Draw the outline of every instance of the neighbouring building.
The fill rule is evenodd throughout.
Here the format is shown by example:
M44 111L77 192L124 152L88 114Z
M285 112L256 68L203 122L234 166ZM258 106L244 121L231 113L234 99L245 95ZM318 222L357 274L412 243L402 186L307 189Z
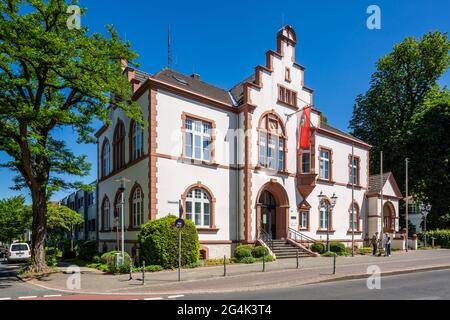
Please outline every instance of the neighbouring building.
M84 222L82 226L75 228L74 233L74 238L80 240L97 240L97 215L96 192L96 182L90 183L94 190L89 192L82 190L78 190L69 195L61 200L60 203L79 213L82 218L83 218Z
M305 106L313 104L313 90L305 84L305 67L296 62L296 35L292 27L286 26L277 32L276 51L266 51L266 66L256 66L254 74L228 90L206 83L196 74L189 76L166 68L153 75L129 67L124 62L124 73L129 79L134 90L134 99L142 109L145 125L141 126L128 118L121 110L110 108L111 124L103 126L96 134L98 141L98 194L99 248L106 247L110 250L118 246L121 195L117 179L124 177L130 180L125 191L125 241L128 252L137 240L141 224L170 214L178 214L178 200L182 200L183 216L197 224L203 257L211 258L229 256L237 243L253 243L268 235L275 239L285 239L302 236L318 241L325 241L328 232L330 239L350 245L353 229L357 246L362 246L364 238L381 229L382 222L380 195L383 190L384 231L394 234L398 229L398 202L402 196L392 175L371 176L369 172L369 155L370 145L321 121L320 110L313 109L311 113L311 127L310 150L300 151L298 138L301 111ZM324 202L330 206L333 193L338 198L332 210L320 204L319 193L324 195ZM352 182L354 186L354 202L352 203ZM352 162L352 144L355 148Z

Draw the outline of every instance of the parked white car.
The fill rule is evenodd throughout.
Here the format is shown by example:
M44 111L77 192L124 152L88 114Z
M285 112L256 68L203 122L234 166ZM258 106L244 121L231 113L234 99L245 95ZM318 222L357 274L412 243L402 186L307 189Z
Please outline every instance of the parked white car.
M27 243L14 243L12 244L11 244L7 254L7 259L8 263L15 262L26 261L30 258L31 254L29 246Z

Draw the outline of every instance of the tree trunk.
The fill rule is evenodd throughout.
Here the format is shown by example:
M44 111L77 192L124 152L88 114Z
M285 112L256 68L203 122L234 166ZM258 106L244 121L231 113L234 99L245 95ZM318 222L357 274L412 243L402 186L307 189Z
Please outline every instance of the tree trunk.
M45 191L38 187L32 189L32 203L33 201L32 209L33 213L32 232L32 263L30 271L39 273L46 271L47 267L45 256L46 224L47 226L47 200L45 195Z

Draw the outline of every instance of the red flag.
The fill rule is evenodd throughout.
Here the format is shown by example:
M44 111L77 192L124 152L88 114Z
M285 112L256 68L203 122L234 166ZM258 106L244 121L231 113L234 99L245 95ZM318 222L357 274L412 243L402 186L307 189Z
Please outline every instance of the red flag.
M299 140L300 144L300 149L307 150L311 149L310 148L310 134L311 120L310 116L311 112L311 106L307 106L303 108L303 111L300 122L300 136Z

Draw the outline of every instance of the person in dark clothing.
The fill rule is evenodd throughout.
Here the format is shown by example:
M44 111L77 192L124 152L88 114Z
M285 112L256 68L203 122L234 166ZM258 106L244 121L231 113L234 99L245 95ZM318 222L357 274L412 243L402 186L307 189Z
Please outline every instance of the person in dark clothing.
M371 239L371 243L373 248L373 255L375 256L377 252L378 244L377 246L378 240L378 232L376 232Z

